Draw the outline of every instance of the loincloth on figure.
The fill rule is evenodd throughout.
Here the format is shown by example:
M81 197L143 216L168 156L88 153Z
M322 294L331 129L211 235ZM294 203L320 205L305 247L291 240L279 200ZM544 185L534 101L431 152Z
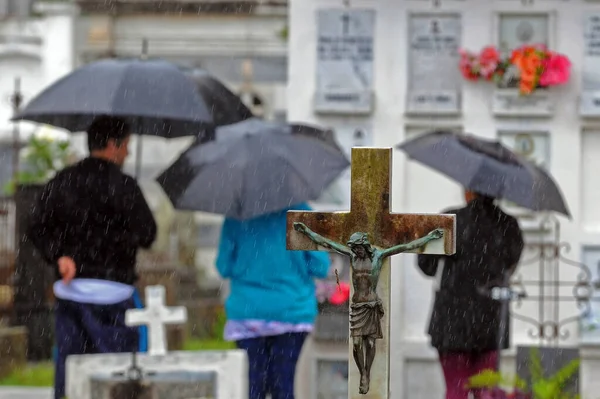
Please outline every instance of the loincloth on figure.
M367 337L377 339L382 339L383 337L381 325L381 320L384 315L384 309L381 300L367 302L352 303L350 307L350 337Z

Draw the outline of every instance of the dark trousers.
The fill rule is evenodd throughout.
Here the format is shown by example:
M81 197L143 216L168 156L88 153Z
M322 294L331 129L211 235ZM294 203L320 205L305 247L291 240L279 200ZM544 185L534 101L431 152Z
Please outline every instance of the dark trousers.
M111 305L99 305L79 303L71 301L57 299L55 315L57 350L55 373L55 399L62 399L65 395L65 363L68 356L73 355L105 353L131 352L138 349L138 330L125 325L125 311L134 307L133 299Z
M281 335L244 339L236 342L238 347L247 351L249 363L249 399L265 399L266 395L270 392L272 399L294 399L294 380L296 367L307 333L287 333Z
M469 389L465 388L469 378L485 370L496 370L498 351L489 351L487 352L447 352L439 354L441 364L446 384L446 399L468 399ZM473 391L477 399L479 395L479 391Z

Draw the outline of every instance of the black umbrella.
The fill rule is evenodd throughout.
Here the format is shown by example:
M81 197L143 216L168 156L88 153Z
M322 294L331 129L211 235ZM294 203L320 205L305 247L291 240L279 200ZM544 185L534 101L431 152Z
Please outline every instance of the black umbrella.
M254 116L251 110L242 102L241 98L229 90L224 84L204 70L200 69L182 68L186 75L193 80L199 93L206 103L210 105L210 110L213 122L216 126L220 126L232 124L251 118Z
M398 146L411 158L450 177L468 189L497 198L503 198L526 208L537 211L555 211L571 217L560 190L550 175L541 168L510 150L497 141L486 140L472 135L467 135L444 131L435 131L406 142Z
M306 201L316 199L331 182L349 166L348 160L333 138L332 132L323 131L315 127L269 122L253 118L236 124L217 128L215 140L204 143L199 143L189 148L167 169L157 179L176 209L211 212L238 219L246 219L272 212Z
M173 64L163 60L117 59L106 59L85 65L56 82L33 99L13 120L25 120L52 125L74 132L85 131L97 115L121 116L127 120L136 134L150 135L168 138L198 135L204 127L213 125L211 114L212 106L199 95L193 82L180 68Z

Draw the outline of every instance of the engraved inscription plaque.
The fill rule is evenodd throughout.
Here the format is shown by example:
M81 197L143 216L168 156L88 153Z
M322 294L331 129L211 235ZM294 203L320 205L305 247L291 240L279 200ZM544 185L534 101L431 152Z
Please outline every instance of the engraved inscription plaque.
M317 77L314 107L316 111L321 113L344 114L371 113L373 106L373 97L372 93L375 11L368 9L340 9L322 9L317 11Z

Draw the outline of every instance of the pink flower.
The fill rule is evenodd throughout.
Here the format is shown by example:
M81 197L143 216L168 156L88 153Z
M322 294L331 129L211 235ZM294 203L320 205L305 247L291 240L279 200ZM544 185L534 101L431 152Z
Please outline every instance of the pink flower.
M543 86L551 86L563 84L569 80L571 63L567 57L563 55L555 53L549 53L549 57L543 60L542 65L543 71L540 77L539 85Z
M487 80L491 80L498 66L500 59L500 54L497 49L493 46L488 46L483 49L479 55L478 59L479 67L480 65L479 72L482 77Z
M476 62L477 57L471 53L461 48L460 53L459 68L461 72L466 79L473 80L477 80L479 76L478 71L477 73L478 66Z
M481 52L479 56L479 62L482 64L486 64L495 63L497 64L500 58L500 54L497 49L493 46L486 46Z

